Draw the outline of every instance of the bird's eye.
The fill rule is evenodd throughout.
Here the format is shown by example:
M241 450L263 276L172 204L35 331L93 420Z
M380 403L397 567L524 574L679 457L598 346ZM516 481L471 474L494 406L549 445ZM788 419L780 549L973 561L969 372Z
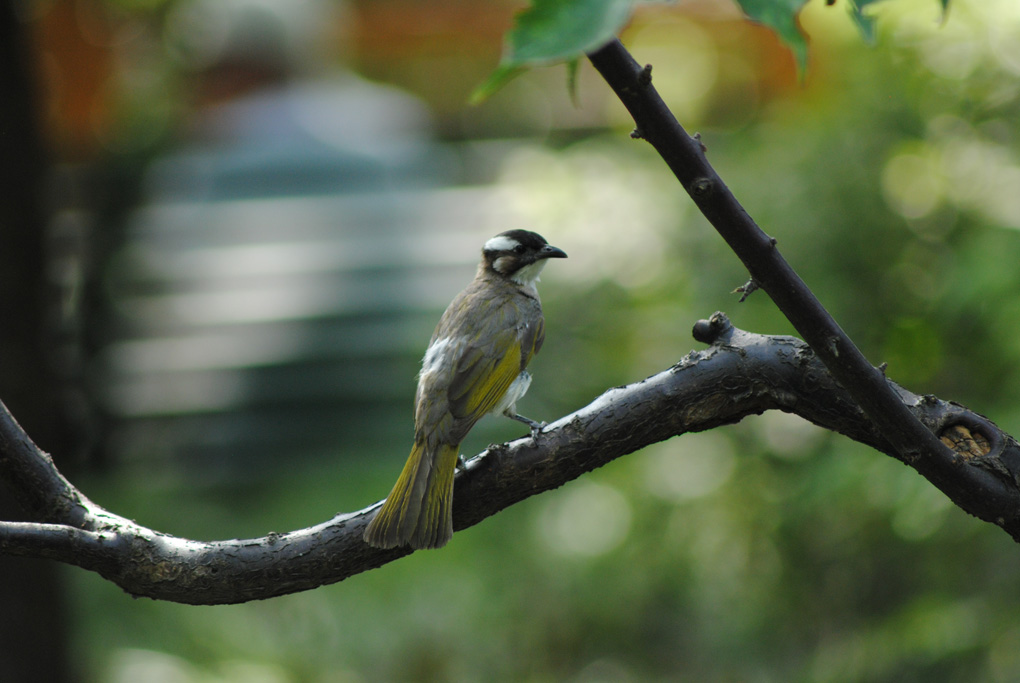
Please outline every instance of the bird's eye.
M517 244L513 249L514 253L519 255L524 253L525 251L525 246L521 244Z

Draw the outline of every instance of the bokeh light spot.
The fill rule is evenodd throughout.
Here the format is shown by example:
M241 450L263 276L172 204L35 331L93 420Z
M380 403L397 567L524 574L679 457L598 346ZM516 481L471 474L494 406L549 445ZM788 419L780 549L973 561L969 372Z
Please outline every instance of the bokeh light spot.
M735 459L731 442L728 438L715 432L705 432L685 435L681 438L661 443L646 449L644 454L645 470L645 485L652 494L668 500L688 500L705 496L715 491L729 479L735 468Z
M905 218L910 219L922 218L932 212L941 203L944 193L944 180L936 160L922 149L915 151L904 151L894 156L887 162L882 174L882 187L886 200L890 207Z
M605 554L619 545L629 532L631 520L631 507L625 497L611 486L594 482L578 481L551 499L539 518L539 530L542 539L551 550L563 555L594 556Z

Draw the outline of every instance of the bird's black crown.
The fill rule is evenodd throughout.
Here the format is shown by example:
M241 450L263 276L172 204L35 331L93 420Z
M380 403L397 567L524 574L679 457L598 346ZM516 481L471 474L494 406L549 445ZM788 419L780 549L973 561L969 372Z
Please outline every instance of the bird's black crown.
M513 229L498 234L487 242L483 250L488 255L493 255L501 253L516 253L535 252L539 251L549 243L539 234L531 231L520 229Z

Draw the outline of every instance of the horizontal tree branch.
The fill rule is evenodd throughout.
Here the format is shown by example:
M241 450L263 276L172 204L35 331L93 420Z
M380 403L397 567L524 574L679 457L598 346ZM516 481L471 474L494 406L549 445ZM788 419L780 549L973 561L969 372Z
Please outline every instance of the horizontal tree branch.
M793 337L750 334L733 328L722 313L695 325L695 337L711 345L705 350L693 352L672 367L638 383L609 390L587 406L551 424L535 442L529 437L494 447L471 459L457 476L454 503L454 528L459 531L537 493L553 489L617 458L673 436L734 423L747 416L778 408L897 457L897 451L833 378L808 345ZM410 554L410 549L379 550L365 545L361 534L375 507L345 514L309 528L252 539L202 542L162 534L116 515L91 502L60 475L49 457L34 446L6 410L0 412L0 478L40 521L0 523L0 553L52 559L95 571L133 595L193 604L235 603L287 594L335 582ZM957 405L929 396L920 397L896 386L898 396L924 426L943 437L956 453L957 476L937 485L968 512L999 525L1016 538L1020 538L1020 488L1017 484L1020 460L1017 443L988 420ZM25 489L21 485L31 481L39 488Z

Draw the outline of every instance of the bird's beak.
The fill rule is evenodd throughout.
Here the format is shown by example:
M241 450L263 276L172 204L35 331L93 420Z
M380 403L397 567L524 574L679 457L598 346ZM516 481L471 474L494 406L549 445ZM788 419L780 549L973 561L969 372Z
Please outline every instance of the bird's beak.
M562 250L551 245L546 245L538 252L538 256L540 259L549 258L567 258L567 254Z

